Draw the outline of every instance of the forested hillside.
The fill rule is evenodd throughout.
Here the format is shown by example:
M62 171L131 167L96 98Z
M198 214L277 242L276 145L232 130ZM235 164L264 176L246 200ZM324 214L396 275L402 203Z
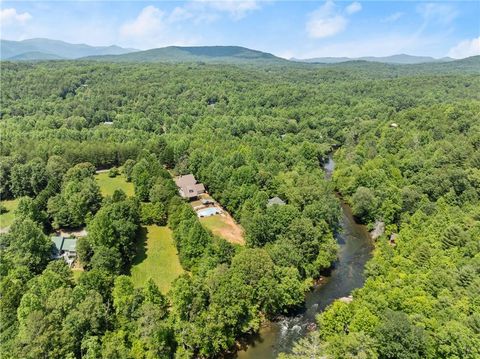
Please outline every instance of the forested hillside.
M281 358L309 358L320 353L333 358L478 358L480 354L480 208L479 204L480 174L480 121L478 100L461 100L439 104L424 103L392 115L390 124L366 121L346 138L343 146L337 153L338 167L334 175L337 188L352 205L358 220L371 225L377 221L385 221L386 233L377 240L374 258L366 265L367 280L363 288L356 291L352 304L336 302L325 312L318 316L319 330L297 345L294 355L286 355Z
M88 60L94 60L112 62L155 62L178 63L194 62L230 64L286 64L288 61L268 53L237 46L206 46L190 47L168 46L170 47L159 48L136 52L128 54L104 56L93 56L88 58Z
M310 63L339 63L356 60L374 62L394 64L415 64L437 62L447 62L455 60L453 58L447 57L436 59L432 57L424 56L415 56L404 54L381 57L370 56L357 58L339 57L327 57L313 58L301 60L295 60L298 61Z
M261 322L301 307L305 291L336 259L336 245L333 234L338 229L339 205L335 189L351 204L357 219L371 225L378 221L386 222L386 234L378 239L365 287L355 293L353 303L336 303L319 318L319 330L297 347L298 357L312 357L313 351L328 358L476 358L479 354L480 242L480 83L478 58L445 64L406 66L357 63L327 66L245 66L188 64L122 64L87 62L2 63L0 198L20 200L13 225L0 237L1 355L6 358L213 358L236 350L238 339L258 330ZM175 280L169 293L162 293L152 280L143 287L134 287L130 272L141 227L153 223L170 226L185 274ZM171 175L193 173L245 229L246 246L232 245L203 228L191 206L179 197ZM83 272L76 279L64 261L51 260L50 232L60 228L86 227L89 235L79 241L78 250ZM128 197L121 190L104 198L94 178L95 170L123 166L122 176L133 183L136 196ZM333 149L339 147L335 154L338 165L333 182L326 182L321 166ZM267 206L268 199L277 196L287 204ZM386 238L398 232L394 247Z

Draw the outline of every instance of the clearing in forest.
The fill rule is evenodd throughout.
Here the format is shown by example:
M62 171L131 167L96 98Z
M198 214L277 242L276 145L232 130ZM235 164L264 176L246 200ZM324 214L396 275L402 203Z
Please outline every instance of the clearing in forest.
M18 205L19 199L15 199L13 200L4 200L0 202L3 207L5 208L6 212L0 214L0 229L3 230L7 230L13 222L14 220L14 213Z
M167 293L170 288L173 281L184 272L180 264L176 248L172 236L171 230L165 226L161 226L152 225L150 226L142 227L137 244L137 253L133 261L131 272L131 276L135 286L139 287L145 285L148 279L152 278L159 287L162 293Z
M221 214L212 214L217 211L211 211L212 215L204 216L205 217L199 216L199 219L203 226L209 230L214 234L234 244L244 245L245 244L243 228L236 222L228 212L224 209L211 197L207 194L202 194L199 200L191 202L192 207L196 210L197 214L205 212L206 209L217 209L221 210Z
M200 218L200 222L208 229L214 234L225 239L230 243L244 245L245 243L242 229L239 224L237 224L229 214L224 212L224 213L208 217Z
M114 177L109 177L108 171L102 172L104 171L95 173L95 178L97 182L100 187L102 195L105 196L112 196L115 190L120 189L124 191L127 196L134 196L134 188L133 183L126 181L124 176L121 174Z

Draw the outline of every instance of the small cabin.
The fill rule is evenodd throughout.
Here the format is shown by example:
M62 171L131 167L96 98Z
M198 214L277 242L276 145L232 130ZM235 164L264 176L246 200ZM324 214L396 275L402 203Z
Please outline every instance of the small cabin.
M61 236L55 236L51 238L53 245L52 258L57 259L63 258L68 265L71 266L75 260L77 255L76 249L77 239L75 238L68 238Z
M280 198L276 196L274 197L269 199L267 203L267 206L280 205L285 205L286 203Z

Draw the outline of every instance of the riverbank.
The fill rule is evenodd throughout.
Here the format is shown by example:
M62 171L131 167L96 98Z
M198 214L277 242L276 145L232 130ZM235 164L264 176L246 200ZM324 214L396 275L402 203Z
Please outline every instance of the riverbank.
M339 246L338 259L333 265L330 275L323 278L319 285L315 285L313 289L306 294L304 307L297 315L285 317L278 321L272 322L267 326L263 326L247 348L238 352L236 357L240 359L274 359L282 352L287 352L291 350L295 342L308 333L316 325L315 316L337 299L349 296L353 290L362 286L364 282L364 277L363 273L365 265L372 255L373 243L366 227L356 222L354 218L350 207L340 197L342 214L340 224L341 230L334 235ZM324 166L326 179L330 179L334 169L334 162L332 156Z

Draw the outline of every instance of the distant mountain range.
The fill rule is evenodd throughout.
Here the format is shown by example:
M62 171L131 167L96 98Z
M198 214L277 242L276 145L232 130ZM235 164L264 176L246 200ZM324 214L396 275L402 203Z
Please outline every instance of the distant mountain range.
M29 51L31 52L26 52L9 57L7 60L12 61L24 61L45 60L59 60L66 59L66 58L58 56L58 55L36 51Z
M171 46L167 47L129 53L122 55L94 56L86 59L95 60L119 62L170 62L174 63L185 62L224 63L231 63L235 64L246 63L288 63L288 60L275 56L269 53L259 51L237 46L214 46L186 47Z
M24 60L49 60L72 59L76 59L88 56L115 55L124 54L139 50L122 48L117 46L92 46L84 44L71 44L63 41L39 38L20 41L0 40L0 54L2 60L11 60L15 61Z
M79 59L114 62L169 62L173 63L190 62L245 64L304 64L308 63L315 64L335 64L354 61L363 61L390 64L406 64L439 63L454 61L454 59L448 57L437 59L430 57L401 54L384 57L362 57L358 58L338 57L326 57L307 59L293 59L287 60L268 53L237 46L210 46L188 47L171 46L143 51L115 46L92 46L84 44L73 44L56 40L38 38L20 41L0 40L0 59L12 61L57 60Z
M437 62L445 62L454 61L455 59L448 57L437 59L432 57L420 56L416 56L404 54L395 55L383 57L361 57L357 58L341 57L325 57L305 59L298 59L292 58L291 60L293 61L311 63L321 63L332 64L345 62L352 61L358 61L377 62L391 64L415 64Z

